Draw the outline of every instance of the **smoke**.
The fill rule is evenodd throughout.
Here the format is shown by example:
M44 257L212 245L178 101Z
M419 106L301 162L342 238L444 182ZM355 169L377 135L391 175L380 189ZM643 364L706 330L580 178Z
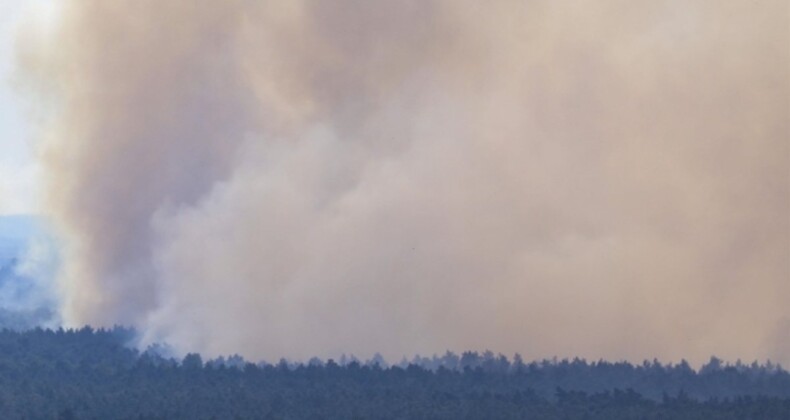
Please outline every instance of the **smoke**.
M35 207L36 189L36 177L39 170L35 164L24 164L20 165L3 163L0 155L0 218L4 215L25 214L29 213Z
M790 39L787 2L631 1L385 1L192 2L168 1L102 2L64 1L57 27L45 36L30 30L19 40L21 62L56 116L42 145L48 183L48 207L67 239L61 283L64 289L63 316L70 324L132 324L144 331L143 342L164 340L183 350L268 358L380 352L386 356L487 348L531 357L563 356L704 361L713 353L725 358L790 360L786 345L790 284Z

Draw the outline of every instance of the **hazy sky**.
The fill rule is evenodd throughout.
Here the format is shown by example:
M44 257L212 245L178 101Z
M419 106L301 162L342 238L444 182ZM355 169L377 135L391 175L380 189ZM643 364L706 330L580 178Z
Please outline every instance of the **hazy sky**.
M50 23L25 25L14 47L24 85L46 118L38 138L42 207L57 224L66 245L60 282L63 315L69 325L133 324L143 332L142 343L165 339L180 350L274 358L383 353L387 356L485 348L532 357L568 356L705 361L713 353L725 358L790 360L790 152L788 143L790 87L789 13L787 1L503 1L490 4L461 0L385 1L150 2L67 1ZM3 144L16 154L29 155L24 146ZM31 132L17 121L11 130Z
M23 92L19 89L16 71L16 52L15 45L20 27L25 23L35 22L41 27L50 25L54 13L52 0L3 0L0 4L0 215L9 214L24 214L37 212L37 196L41 187L39 168L35 159L34 146L34 137L36 132L32 110L35 106L25 99Z
M16 98L11 85L11 77L14 64L13 58L14 54L13 44L15 28L20 19L22 2L7 1L0 3L0 214L5 214L19 212L26 212L31 210L30 197L23 194L23 190L29 187L30 182L21 180L21 173L25 171L25 166L32 164L32 157L26 141L30 133L20 108L21 101Z

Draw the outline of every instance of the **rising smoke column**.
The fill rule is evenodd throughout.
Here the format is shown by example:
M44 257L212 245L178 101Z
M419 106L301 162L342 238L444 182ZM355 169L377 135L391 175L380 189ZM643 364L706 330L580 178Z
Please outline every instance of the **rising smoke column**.
M143 342L167 340L182 350L271 358L380 352L391 357L472 348L523 353L526 357L565 356L703 360L713 353L726 358L774 358L788 363L790 200L788 5L784 2L498 2L492 6L473 1L299 1L239 2L64 2L59 28L47 38L30 35L20 43L28 72L52 100L53 124L43 145L49 184L49 208L69 241L61 282L64 292L63 316L73 325L133 324L143 331Z

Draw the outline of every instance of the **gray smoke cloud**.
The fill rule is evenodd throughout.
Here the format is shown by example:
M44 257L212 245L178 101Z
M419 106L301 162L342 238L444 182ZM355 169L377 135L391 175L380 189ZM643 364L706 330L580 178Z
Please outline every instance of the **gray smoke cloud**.
M65 1L56 28L41 36L32 29L20 39L20 59L56 115L41 146L48 182L48 208L67 241L60 281L64 292L63 317L72 325L132 324L144 331L142 343L164 340L181 350L262 358L381 354L393 358L406 354L489 348L528 357L565 356L703 361L713 354L729 359L769 358L789 363L788 327L790 286L790 15L786 1L565 1L358 1L210 2L145 0L132 2Z

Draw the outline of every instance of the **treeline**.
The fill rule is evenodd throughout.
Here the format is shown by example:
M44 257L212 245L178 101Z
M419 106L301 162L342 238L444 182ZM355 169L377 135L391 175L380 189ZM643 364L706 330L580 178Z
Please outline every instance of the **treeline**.
M518 355L512 359L489 352L468 352L415 359L388 366L380 356L364 362L349 356L334 360L313 359L303 364L285 361L251 363L236 355L204 361L200 355L190 354L179 360L167 357L161 346L141 353L127 345L136 334L130 329L94 330L87 327L79 330L32 330L24 332L0 331L0 418L24 419L160 419L367 418L398 419L415 418L630 419L691 418L754 419L790 418L790 374L776 364L726 364L715 357L697 372L686 363L665 366L656 361L641 364L556 360L525 363Z

